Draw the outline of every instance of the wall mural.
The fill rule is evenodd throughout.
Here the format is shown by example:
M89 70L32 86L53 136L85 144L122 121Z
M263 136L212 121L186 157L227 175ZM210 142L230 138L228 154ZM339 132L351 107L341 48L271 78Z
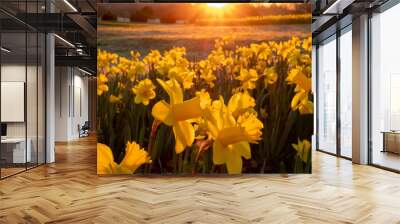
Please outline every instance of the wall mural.
M311 91L311 4L301 4L247 3L243 4L217 3L151 4L98 4L98 69L97 174L184 174L188 175L209 174L274 173L311 173L311 137L313 130L313 97Z

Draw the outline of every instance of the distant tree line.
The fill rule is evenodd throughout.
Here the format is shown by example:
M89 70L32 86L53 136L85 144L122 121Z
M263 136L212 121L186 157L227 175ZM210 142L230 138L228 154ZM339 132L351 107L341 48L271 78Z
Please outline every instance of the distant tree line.
M131 21L140 22L145 22L149 19L160 19L160 23L174 23L178 20L185 20L189 22L195 22L196 20L207 19L211 17L209 10L206 9L207 5L177 4L160 4L158 5L147 5L140 7L130 7L128 4L126 7L113 9L112 7L108 8L103 8L99 7L99 17L103 20L116 20L118 16L122 13L125 15L120 17L129 17ZM311 4L272 4L267 7L259 6L256 4L240 4L239 8L237 5L229 6L229 10L224 10L224 18L236 18L253 17L271 15L294 14L303 14L311 12Z

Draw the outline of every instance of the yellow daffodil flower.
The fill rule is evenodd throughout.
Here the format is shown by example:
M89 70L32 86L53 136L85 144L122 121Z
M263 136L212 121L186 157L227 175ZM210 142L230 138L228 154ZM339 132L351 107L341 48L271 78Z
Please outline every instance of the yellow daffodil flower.
M168 77L171 79L174 79L178 81L178 82L182 84L184 89L188 89L192 87L193 84L194 72L190 71L186 69L183 69L179 67L174 67L170 69L168 73Z
M151 50L150 53L142 60L148 65L154 65L158 63L161 59L161 55L159 51L157 50Z
M228 109L232 114L235 118L247 111L253 109L256 104L255 101L255 100L252 96L251 97L247 91L243 92L239 92L232 95L228 103Z
M163 100L160 101L155 104L152 110L152 114L155 119L159 120L168 126L172 126L173 132L175 136L175 150L177 154L182 152L185 148L193 144L195 135L193 127L189 120L200 117L201 115L200 97L196 97L189 100L183 101L183 93L181 88L178 82L173 79L166 82L160 79L156 79L159 83L168 94L170 98L169 104Z
M184 57L186 53L186 52L185 48L181 47L182 48L176 47L168 51L164 52L164 56L161 59L156 65L155 67L158 72L162 75L168 75L169 71L173 68L178 67L183 70L187 70L189 65L189 61Z
M307 77L304 71L304 67L298 66L294 67L296 68L291 69L286 80L289 84L296 84L298 88L300 88L307 92L311 90L311 78Z
M121 94L117 96L116 96L112 94L111 94L109 98L110 103L115 103L113 104L119 103L121 102L122 96Z
M112 151L106 144L97 143L97 174L133 174L142 164L151 162L148 153L142 149L140 147L137 143L133 142L128 142L126 146L124 159L122 160L120 164L115 163Z
M229 174L240 174L242 169L242 157L249 159L251 158L251 154L249 142L256 143L261 137L261 130L263 126L262 122L258 120L254 113L247 112L241 116L236 120L224 103L222 97L221 99L214 101L209 109L204 111L204 118L211 137L214 139L213 148L213 162L218 165L222 164L226 164L227 168Z
M212 89L214 86L214 82L217 78L216 77L211 69L204 69L200 76L201 80L202 78Z
M292 100L291 105L292 110L299 110L300 114L309 114L313 113L313 104L309 99L309 94L311 90L311 78L308 78L306 74L309 68L300 66L297 66L291 70L286 80L289 84L296 84L295 93L296 91L296 93Z
M156 88L155 86L150 79L145 79L141 81L138 84L132 88L133 93L135 94L135 98L134 100L136 104L144 103L142 104L147 105L148 105L150 100L154 98L155 98L156 94L154 90Z
M242 87L242 88L246 90L249 89L254 89L256 86L255 82L258 80L258 75L256 70L254 69L246 69L242 68L240 71L240 75L236 77L236 79L241 81Z
M140 52L136 51L130 51L130 55L131 55L133 61L139 61L140 57Z
M109 91L108 90L108 87L106 83L108 82L108 78L103 74L99 74L97 78L97 95L100 96L105 92Z
M301 141L298 138L298 143L296 144L292 144L292 147L297 151L297 155L303 162L307 163L308 160L311 147L311 143L307 140L306 139Z
M196 94L196 96L200 98L200 105L202 109L204 109L210 106L211 104L211 98L209 94L205 89L201 89L201 91L198 91L194 94Z
M278 76L275 70L275 67L269 67L271 68L267 68L264 70L264 74L265 78L264 80L265 86L271 85L275 83L277 81L278 77Z
M130 174L136 172L134 171L142 165L142 164L151 162L148 152L143 149L141 149L139 145L135 142L128 142L126 146L125 152L125 156L124 158L119 165L119 172L124 173Z
M307 37L309 38L304 39L302 44L302 48L307 52L311 52L312 50L312 39L311 37Z
M298 110L300 114L312 114L313 112L313 102L311 102L308 98L308 92L307 92L303 90L299 90L293 98L291 103L291 107L293 111Z

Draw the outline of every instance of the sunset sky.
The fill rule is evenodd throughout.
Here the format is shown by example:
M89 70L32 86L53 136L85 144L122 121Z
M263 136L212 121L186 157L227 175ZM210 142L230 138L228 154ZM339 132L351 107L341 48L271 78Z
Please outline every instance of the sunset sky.
M236 17L239 18L251 16L283 15L292 14L302 14L309 13L311 5L307 4L281 3L206 3L202 3L156 4L147 3L129 4L113 4L107 3L107 4L98 4L98 15L101 17L104 13L109 13L119 17L123 17L130 18L131 16L144 8L148 10L153 17L162 17L174 15L175 17L188 18L193 17L193 15L200 17L207 18L211 16L219 17L223 16L232 18Z

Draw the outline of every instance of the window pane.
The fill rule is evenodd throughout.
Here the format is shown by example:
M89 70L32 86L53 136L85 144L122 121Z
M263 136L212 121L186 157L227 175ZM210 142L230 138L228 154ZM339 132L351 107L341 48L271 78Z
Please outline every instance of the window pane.
M333 37L332 40L326 43L319 46L318 51L318 121L318 145L319 149L327 152L336 153L336 44L335 37Z
M372 139L372 163L398 170L400 170L400 113L399 109L400 81L400 66L398 54L400 47L398 40L400 39L400 33L393 27L398 27L398 21L400 21L400 5L397 5L392 8L380 14L374 15L372 19L372 55L371 100L371 119L372 123L371 127Z
M341 144L341 155L347 157L352 158L352 34L351 30L341 35L340 40L340 100L340 104L341 138L340 136Z

